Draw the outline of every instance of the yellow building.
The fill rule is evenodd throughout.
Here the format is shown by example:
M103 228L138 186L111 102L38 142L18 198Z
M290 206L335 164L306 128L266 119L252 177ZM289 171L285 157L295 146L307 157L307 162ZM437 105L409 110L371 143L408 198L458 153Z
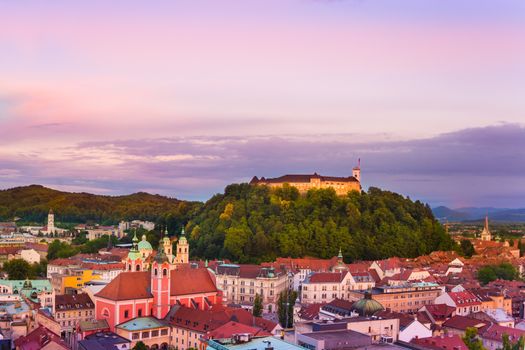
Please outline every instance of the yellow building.
M101 280L100 275L93 273L93 270L85 269L70 269L67 274L53 274L51 278L51 283L55 293L60 294L66 294L68 290L77 290L82 288L88 282L95 280Z
M334 189L337 195L342 196L347 194L351 191L361 191L360 176L360 167L355 167L352 172L352 176L344 177L322 176L316 173L309 175L286 175L276 178L261 178L253 177L249 184L256 185L265 185L273 188L282 187L285 183L298 189L301 194L304 194L311 189L323 189L330 188Z

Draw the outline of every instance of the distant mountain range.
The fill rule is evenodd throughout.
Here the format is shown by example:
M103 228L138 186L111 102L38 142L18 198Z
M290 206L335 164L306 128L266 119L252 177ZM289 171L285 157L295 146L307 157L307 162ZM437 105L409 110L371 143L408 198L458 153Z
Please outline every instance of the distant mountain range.
M486 215L488 215L491 221L506 222L525 222L525 208L512 209L508 208L480 207L468 207L452 209L445 206L441 206L431 209L438 220L443 221L449 220L449 222L458 221L460 222L477 221L483 220Z

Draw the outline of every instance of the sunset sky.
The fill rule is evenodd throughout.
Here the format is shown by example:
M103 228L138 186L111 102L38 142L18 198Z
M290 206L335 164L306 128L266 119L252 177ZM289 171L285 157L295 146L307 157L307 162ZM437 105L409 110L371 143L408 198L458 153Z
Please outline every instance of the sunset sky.
M0 189L36 183L62 190L112 194L146 191L187 199L205 200L229 183L247 181L254 175L270 177L290 173L317 173L348 177L358 158L362 160L363 185L386 188L435 205L525 207L525 2L521 0L292 0L48 1L0 1Z

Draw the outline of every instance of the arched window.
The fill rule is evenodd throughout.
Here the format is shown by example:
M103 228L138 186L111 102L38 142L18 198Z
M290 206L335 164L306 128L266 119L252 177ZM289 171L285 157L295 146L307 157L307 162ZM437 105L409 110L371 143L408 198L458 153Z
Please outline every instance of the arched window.
M136 271L140 271L140 265L136 265Z
M106 308L104 308L102 314L102 316L107 317L109 317L109 310Z
M128 265L128 269L130 272L132 268L131 265Z
M167 276L167 269L163 269L163 276Z
M158 270L156 267L154 270L154 275L157 276L158 274Z

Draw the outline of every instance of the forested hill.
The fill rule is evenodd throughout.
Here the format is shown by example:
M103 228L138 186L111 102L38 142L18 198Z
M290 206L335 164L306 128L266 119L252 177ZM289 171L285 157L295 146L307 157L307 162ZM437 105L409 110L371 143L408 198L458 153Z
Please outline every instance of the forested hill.
M146 193L138 193L122 196L104 196L85 193L72 193L59 191L37 185L19 187L0 191L0 220L9 220L16 216L25 222L32 222L43 223L51 207L55 213L55 221L75 223L81 223L92 221L103 224L114 224L123 219L139 219L160 222L170 221L170 226L177 226L181 223L188 221L192 212L203 203L183 201L158 195L153 195Z
M326 258L336 256L341 246L345 260L376 259L393 256L414 257L434 251L451 249L455 244L434 217L430 208L419 201L414 202L400 195L375 188L363 193L353 192L344 197L338 197L333 190L310 190L306 196L300 196L297 189L288 186L280 189L270 189L264 186L253 186L246 184L234 184L227 187L224 194L218 194L205 203L188 225L193 256L211 259L219 257L241 262L269 261L278 256L290 257L312 256Z

